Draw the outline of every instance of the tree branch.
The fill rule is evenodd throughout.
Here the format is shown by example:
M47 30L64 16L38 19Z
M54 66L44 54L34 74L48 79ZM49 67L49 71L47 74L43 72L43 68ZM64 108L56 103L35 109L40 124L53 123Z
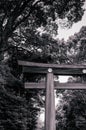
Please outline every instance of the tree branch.
M67 56L65 55L63 55L65 58L69 60L69 62L73 64L72 60Z
M25 16L19 21L14 25L13 30L13 31L22 23L27 19L34 10L36 5L43 0L38 0L38 1L34 3L35 4L31 6L30 9L29 13Z
M18 4L16 4L16 6L12 12L10 13L9 13L8 17L9 15L8 20L8 21L5 27L4 32L5 35L10 36L12 34L13 30L14 23L15 21L18 17L18 15L19 17L21 13L22 15L22 13L27 6L30 1L31 0L25 0L21 6L22 0L20 0ZM19 7L19 5L20 5L20 6Z

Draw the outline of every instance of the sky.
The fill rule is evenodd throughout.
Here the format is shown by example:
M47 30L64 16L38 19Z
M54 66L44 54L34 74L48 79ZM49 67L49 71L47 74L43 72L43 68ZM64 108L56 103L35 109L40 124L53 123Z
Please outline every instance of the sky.
M66 29L62 29L60 26L58 30L58 34L57 38L61 39L64 38L66 42L66 40L67 40L69 36L74 35L76 33L78 33L82 26L86 26L86 10L83 16L82 19L82 20L74 24L73 25L70 29L64 28ZM86 9L86 1L84 7Z
M59 26L58 30L58 34L55 38L55 39L59 38L60 40L64 38L65 41L67 41L70 36L74 35L74 34L79 32L82 26L86 26L86 11L85 11L83 16L82 17L81 21L78 22L73 24L71 28L70 29L66 28L63 28ZM42 32L42 28L38 28L37 30L41 33ZM85 0L84 9L86 9L86 0Z

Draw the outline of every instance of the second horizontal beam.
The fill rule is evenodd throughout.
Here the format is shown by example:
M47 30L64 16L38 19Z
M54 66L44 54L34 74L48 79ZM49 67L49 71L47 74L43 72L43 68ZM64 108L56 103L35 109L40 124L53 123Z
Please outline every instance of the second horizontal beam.
M54 82L54 88L57 89L86 89L86 83L62 83ZM34 83L36 82L30 83L26 82L24 85L25 88L28 89L41 89L45 88L45 83L44 82L40 83Z

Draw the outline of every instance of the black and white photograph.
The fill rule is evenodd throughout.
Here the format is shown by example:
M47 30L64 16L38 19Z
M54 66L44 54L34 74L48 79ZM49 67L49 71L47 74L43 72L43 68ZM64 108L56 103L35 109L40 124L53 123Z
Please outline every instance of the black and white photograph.
M86 0L0 0L0 130L86 130Z

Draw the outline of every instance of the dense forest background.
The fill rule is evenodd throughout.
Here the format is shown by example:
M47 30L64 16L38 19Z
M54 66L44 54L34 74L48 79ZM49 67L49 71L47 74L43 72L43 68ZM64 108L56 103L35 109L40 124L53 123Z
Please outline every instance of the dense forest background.
M58 19L64 20L63 26L69 28L75 23L81 20L83 15L85 11L83 7L85 0L45 0L1 0L0 3L0 130L35 130L37 125L38 113L44 105L44 101L40 97L44 95L45 91L29 90L25 90L23 84L23 76L21 68L18 65L18 59L23 60L38 62L46 63L67 64L85 64L86 60L86 26L82 27L79 32L70 37L67 41L64 40L54 39L55 36L58 35ZM66 91L57 92L57 98L62 93L60 104L56 111L56 125L58 130L85 130L86 126L86 92L82 90L78 91L70 91L66 90ZM42 76L40 75L29 75L29 81L39 81ZM38 32L38 28L42 28L42 33Z

